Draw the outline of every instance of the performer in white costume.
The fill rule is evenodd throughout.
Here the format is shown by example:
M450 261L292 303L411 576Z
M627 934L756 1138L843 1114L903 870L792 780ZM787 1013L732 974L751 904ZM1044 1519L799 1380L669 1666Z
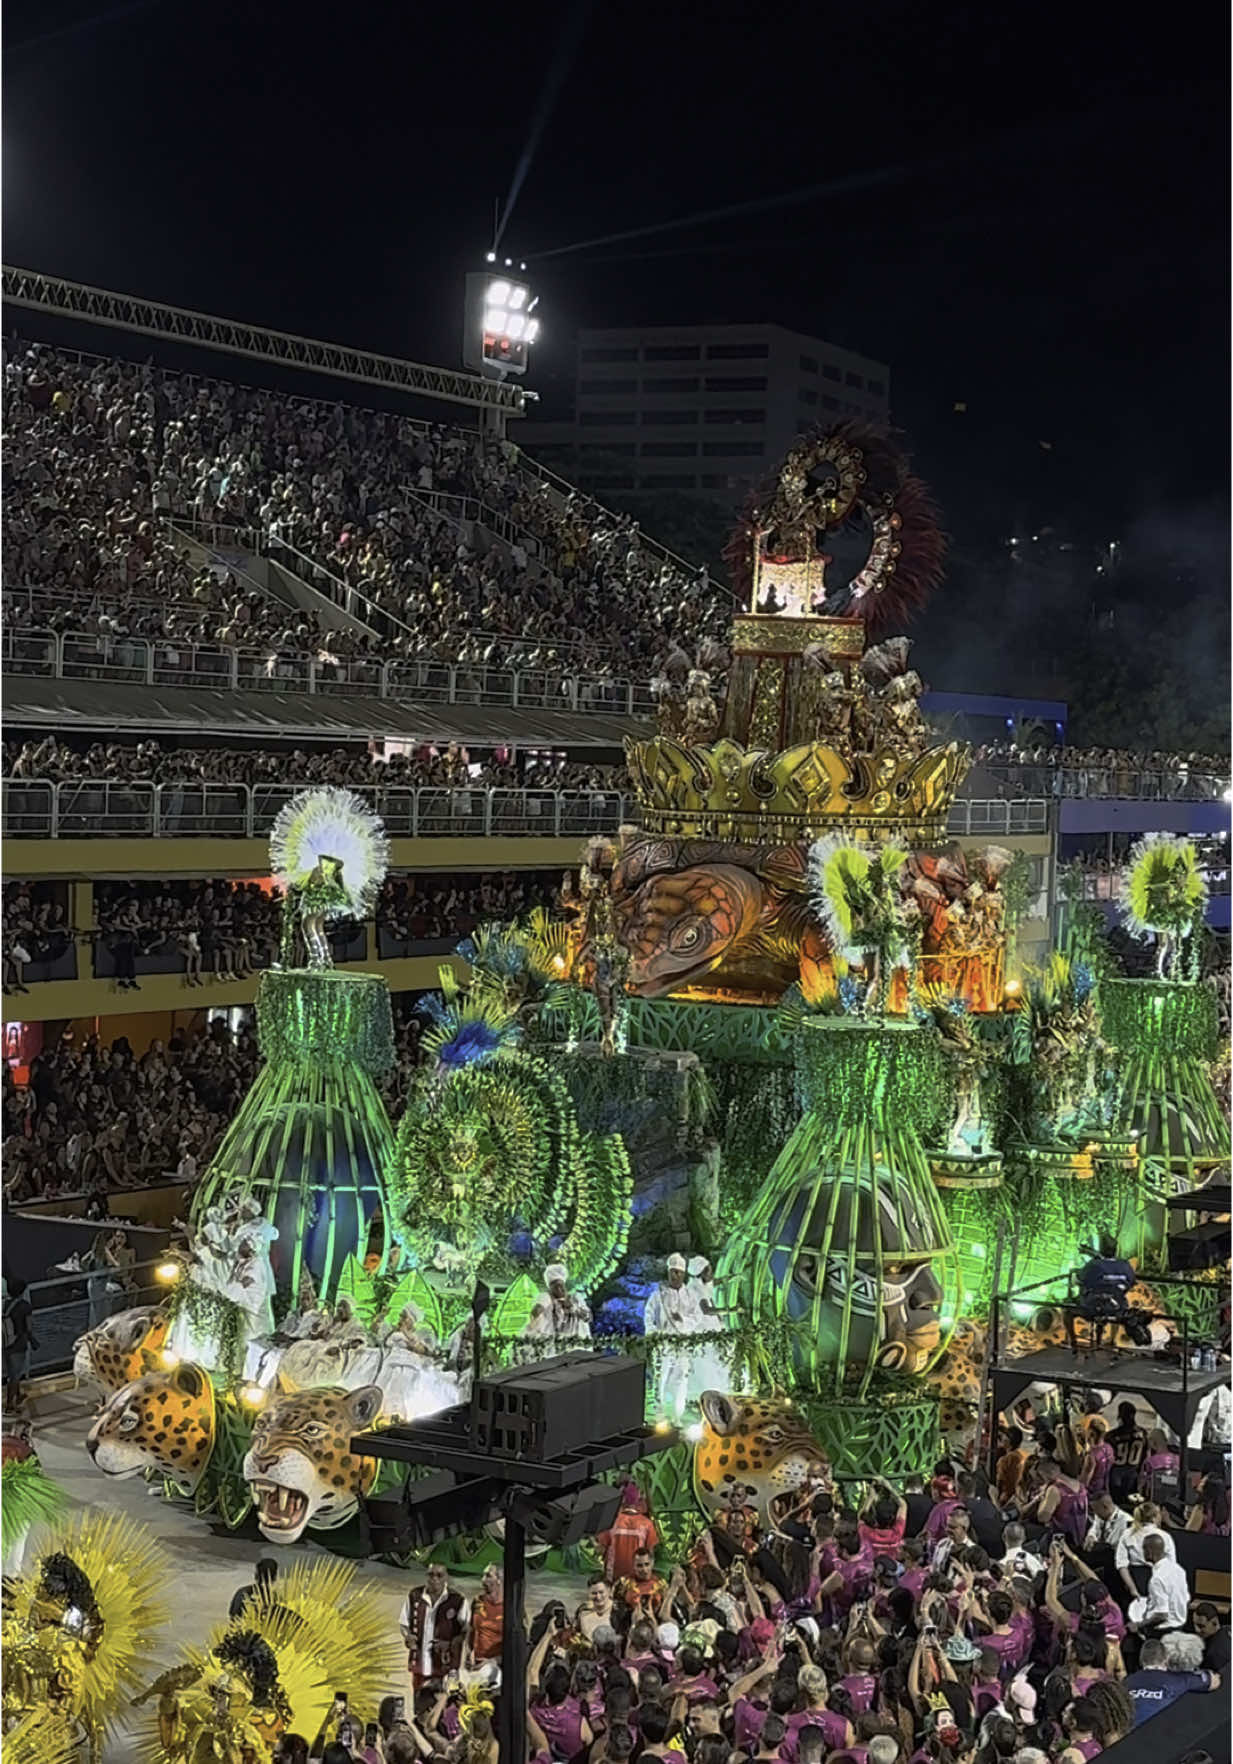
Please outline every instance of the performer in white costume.
M556 1263L545 1268L545 1290L541 1293L531 1313L523 1332L524 1339L531 1341L552 1341L563 1349L591 1340L591 1310L584 1300L568 1291L567 1271L563 1264Z
M688 1266L689 1282L685 1290L692 1327L691 1332L701 1336L714 1335L724 1331L725 1325L715 1303L713 1266L707 1257L699 1255L690 1259ZM688 1384L688 1400L696 1403L705 1390L729 1391L731 1379L729 1367L715 1342L698 1344L691 1354Z
M684 1338L693 1332L693 1303L686 1289L687 1266L683 1256L675 1253L667 1258L666 1278L653 1289L644 1307L644 1329L648 1336ZM683 1417L687 1397L689 1353L663 1343L659 1353L660 1364L656 1395L657 1414L678 1421Z

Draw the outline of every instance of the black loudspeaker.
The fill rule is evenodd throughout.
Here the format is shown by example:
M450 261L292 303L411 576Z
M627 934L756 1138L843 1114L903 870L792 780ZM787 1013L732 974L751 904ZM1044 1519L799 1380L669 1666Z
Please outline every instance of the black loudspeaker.
M621 1489L611 1485L595 1483L567 1495L538 1501L534 1510L527 1513L525 1518L529 1541L564 1548L611 1528L620 1509Z
M1174 1232L1167 1239L1169 1269L1173 1272L1201 1271L1222 1265L1228 1260L1230 1251L1230 1226L1228 1221L1213 1220Z
M410 1535L410 1547L426 1548L460 1533L478 1530L498 1516L491 1479L472 1479L459 1483L453 1471L443 1470L407 1483L404 1491Z
M473 1447L499 1458L542 1462L644 1427L645 1369L641 1362L625 1356L577 1352L551 1358L537 1365L510 1367L478 1382L475 1394Z

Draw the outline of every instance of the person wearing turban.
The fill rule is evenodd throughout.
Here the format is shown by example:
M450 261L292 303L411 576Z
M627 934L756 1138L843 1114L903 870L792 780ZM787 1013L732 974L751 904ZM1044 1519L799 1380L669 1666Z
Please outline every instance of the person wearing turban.
M572 1347L591 1340L591 1310L582 1298L569 1292L566 1266L556 1262L545 1269L546 1290L540 1294L524 1329L524 1338L533 1341L550 1341L559 1347Z

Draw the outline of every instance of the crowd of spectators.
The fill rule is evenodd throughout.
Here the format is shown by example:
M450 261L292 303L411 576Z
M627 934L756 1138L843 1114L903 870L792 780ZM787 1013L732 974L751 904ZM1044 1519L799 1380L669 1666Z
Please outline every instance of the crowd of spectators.
M457 742L421 745L410 751L375 754L360 746L319 749L232 748L216 745L161 746L156 740L101 743L72 748L51 735L38 740L3 743L3 776L14 780L91 781L198 785L266 784L294 789L315 785L341 785L356 788L458 787L612 792L630 789L625 765L571 760L563 752L514 755L509 748L497 747L476 755Z
M1155 1723L1155 1752L1184 1764L1213 1764L1211 1752L1170 1742L1181 1701L1220 1692L1230 1666L1230 1631L1217 1606L1194 1597L1190 1574L1178 1561L1178 1529L1228 1537L1228 1487L1215 1472L1201 1477L1172 1511L1149 1496L1177 1462L1176 1448L1141 1426L1134 1403L1120 1404L1116 1425L1097 1412L1071 1425L1042 1418L1031 1437L1006 1424L994 1481L945 1459L900 1489L876 1477L862 1492L819 1475L767 1523L742 1480L686 1553L668 1548L657 1512L634 1482L626 1485L614 1524L596 1539L601 1564L582 1594L552 1595L528 1620L527 1688L502 1685L497 1676L506 1622L499 1567L488 1568L473 1599L435 1561L409 1590L398 1620L410 1663L407 1690L363 1711L342 1695L319 1745L324 1764L496 1764L501 1698L526 1694L529 1764L640 1764L674 1759L692 1764L1087 1764L1141 1727ZM278 1758L305 1764L311 1744L291 1735Z
M166 1043L158 1039L137 1059L124 1036L104 1047L96 1034L77 1045L67 1039L46 1049L31 1061L28 1085L17 1087L7 1061L3 1073L3 1187L7 1202L60 1198L136 1188L172 1175L182 1182L195 1182L256 1076L259 1052L251 1029L234 1036L217 1020L195 1041L178 1029Z
M137 990L149 974L180 973L189 989L251 976L279 960L283 906L281 890L257 880L216 879L99 881L94 884L96 926L72 929L54 884L7 883L4 891L5 992L26 992L26 967L54 959L76 941L94 947L94 974L114 980L117 990ZM379 959L386 960L451 949L484 921L517 918L539 904L555 907L559 899L559 872L400 874L387 877L375 909ZM363 959L363 925L355 920L332 921L330 933L336 960Z
M27 992L26 971L31 964L53 964L70 948L72 935L61 890L54 884L14 881L3 884L3 989L5 994Z
M675 638L723 632L728 601L705 577L650 555L635 523L576 496L563 497L526 469L514 444L468 430L415 424L401 416L182 376L116 360L81 359L19 341L5 355L7 489L4 525L8 619L24 626L85 629L111 651L131 636L160 640L159 653L193 641L329 659L427 657L607 675L642 669ZM166 521L201 521L235 536L236 549L288 545L356 591L378 636L331 631L219 568L196 569ZM470 498L510 524L508 541L482 548L433 504L443 494Z
M1060 745L1024 745L999 740L978 745L973 752L974 766L991 772L990 795L1057 795L1079 798L1132 797L1153 800L1217 800L1226 792L1230 777L1230 757L1210 754L1082 748Z

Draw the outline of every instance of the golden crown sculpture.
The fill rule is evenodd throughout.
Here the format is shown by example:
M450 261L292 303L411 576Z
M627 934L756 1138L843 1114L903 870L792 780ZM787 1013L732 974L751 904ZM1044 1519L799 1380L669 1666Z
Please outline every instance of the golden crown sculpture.
M907 665L910 640L898 636L866 646L921 605L941 571L944 544L927 496L899 450L885 438L849 423L800 439L770 483L755 493L728 554L736 587L749 606L730 626L730 656L704 641L693 659L678 649L666 656L657 682L660 734L624 744L645 834L695 837L751 844L800 843L828 830L928 845L944 841L949 811L970 764L969 750L957 743L932 746L917 704L923 684ZM726 673L721 712L711 682Z
M746 748L726 737L707 747L692 747L662 735L625 746L645 832L751 843L789 843L815 836L822 822L865 839L894 835L911 843L936 844L944 840L949 810L969 765L968 751L954 742L910 756L886 746L866 756L849 756L819 743L804 743L774 752Z

